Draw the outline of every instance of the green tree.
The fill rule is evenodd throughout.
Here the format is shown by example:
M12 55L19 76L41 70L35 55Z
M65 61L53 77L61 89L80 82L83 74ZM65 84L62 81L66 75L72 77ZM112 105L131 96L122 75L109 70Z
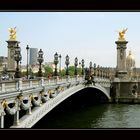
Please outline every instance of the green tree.
M47 66L44 66L45 71L44 76L47 77L49 76L47 75L53 75L53 70L50 66L46 65Z
M69 66L69 74L70 76L74 76L75 67L73 66Z
M65 76L66 72L66 71L67 70L63 69L62 68L60 76L63 77Z

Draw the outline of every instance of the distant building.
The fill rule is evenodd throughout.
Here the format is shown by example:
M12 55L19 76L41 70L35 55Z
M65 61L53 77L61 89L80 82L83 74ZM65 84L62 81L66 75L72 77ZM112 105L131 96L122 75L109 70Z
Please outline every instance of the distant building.
M134 56L133 56L131 51L129 51L129 53L127 57L126 58L126 67L128 74L129 77L131 77L136 74L135 67L135 61Z
M8 58L4 56L0 56L0 64L5 66L6 65L7 65Z
M36 65L37 63L37 59L38 49L36 48L30 48L29 62L30 65Z
M8 59L8 58L4 56L0 56L0 66L1 68L6 67L7 67Z
M8 58L4 56L0 56L0 76L2 72L4 69L7 69Z
M51 67L53 70L54 72L55 66L54 62L45 62L45 65Z

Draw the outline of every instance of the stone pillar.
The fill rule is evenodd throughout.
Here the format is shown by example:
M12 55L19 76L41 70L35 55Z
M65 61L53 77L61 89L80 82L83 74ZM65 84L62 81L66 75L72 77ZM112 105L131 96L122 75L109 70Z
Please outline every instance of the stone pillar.
M31 105L27 111L27 114L30 115L32 114L31 107Z
M5 115L1 114L0 119L0 128L4 128L4 116Z
M127 73L126 66L126 47L127 49L126 44L129 42L124 40L123 40L119 40L115 42L117 45L117 75L120 79L121 78L125 77Z
M20 101L18 99L16 103L17 109L17 110L15 114L14 115L14 124L12 125L16 125L16 126L20 124L19 120L19 116L20 106Z
M5 83L2 83L2 92L5 92Z
M42 86L44 86L44 77L39 77L41 87Z
M10 40L6 41L8 44L7 48L8 46L8 67L7 65L8 70L7 70L11 77L13 78L14 76L15 71L16 67L16 63L14 58L15 50L15 49L20 42L15 40Z
M16 82L16 89L20 91L21 89L22 91L22 78L15 78Z
M19 121L19 110L17 110L14 116L14 125L19 125L20 124Z
M27 110L26 114L31 115L32 113L32 107L31 109L32 105L32 100L33 96L31 95L29 98L28 102L30 103L29 109Z
M116 104L118 102L118 98L119 98L121 93L119 92L121 92L120 89L120 79L119 78L115 78L113 82L113 91L111 91L112 93L111 92L112 95L111 96L114 101L115 99Z
M0 105L0 128L4 128L4 118L5 114L4 109L2 105Z
M29 81L29 86L32 87L32 80Z

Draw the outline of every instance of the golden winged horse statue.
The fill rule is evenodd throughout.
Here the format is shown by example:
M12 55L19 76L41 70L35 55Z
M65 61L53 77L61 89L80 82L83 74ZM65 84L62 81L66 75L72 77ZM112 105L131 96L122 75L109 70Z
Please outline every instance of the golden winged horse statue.
M124 29L122 31L118 31L119 35L119 40L121 41L125 40L124 36L126 32L128 29L128 28Z
M16 40L16 27L12 28L10 28L8 29L10 33L10 40Z

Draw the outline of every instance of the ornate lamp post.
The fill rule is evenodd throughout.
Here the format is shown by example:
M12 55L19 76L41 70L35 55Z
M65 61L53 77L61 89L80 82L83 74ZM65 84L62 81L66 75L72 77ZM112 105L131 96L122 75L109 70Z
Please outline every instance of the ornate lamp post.
M84 63L84 59L82 59L82 77L84 74L84 65L85 67Z
M14 58L17 64L16 71L14 77L17 78L21 78L21 73L19 67L19 62L20 62L22 58L21 53L21 49L17 44L16 50L15 48L15 53Z
M99 77L99 70L100 66L98 64L97 69L97 77Z
M68 65L70 64L69 60L69 56L67 54L65 63L66 65L66 75L68 79L69 72Z
M75 70L74 75L77 76L77 70L78 62L78 58L76 56L75 60L75 64L74 62L75 68Z
M27 52L27 74L26 72L27 76L27 80L28 78L28 74L29 76L28 72L29 74L28 69L28 57L29 47L28 44L26 48Z
M44 60L43 58L43 54L44 54L41 48L38 53L38 58L37 59L39 63L39 67L38 76L41 77L43 76L42 69L41 65Z
M54 76L58 76L57 69L58 60L58 56L57 51L54 56L54 61L55 67Z
M89 65L90 75L92 74L92 62L90 61Z
M59 74L61 77L61 57L62 57L60 53L59 58Z
M100 77L102 78L103 77L102 72L103 72L102 69L102 65L100 68Z
M94 63L94 76L96 76L96 63Z

